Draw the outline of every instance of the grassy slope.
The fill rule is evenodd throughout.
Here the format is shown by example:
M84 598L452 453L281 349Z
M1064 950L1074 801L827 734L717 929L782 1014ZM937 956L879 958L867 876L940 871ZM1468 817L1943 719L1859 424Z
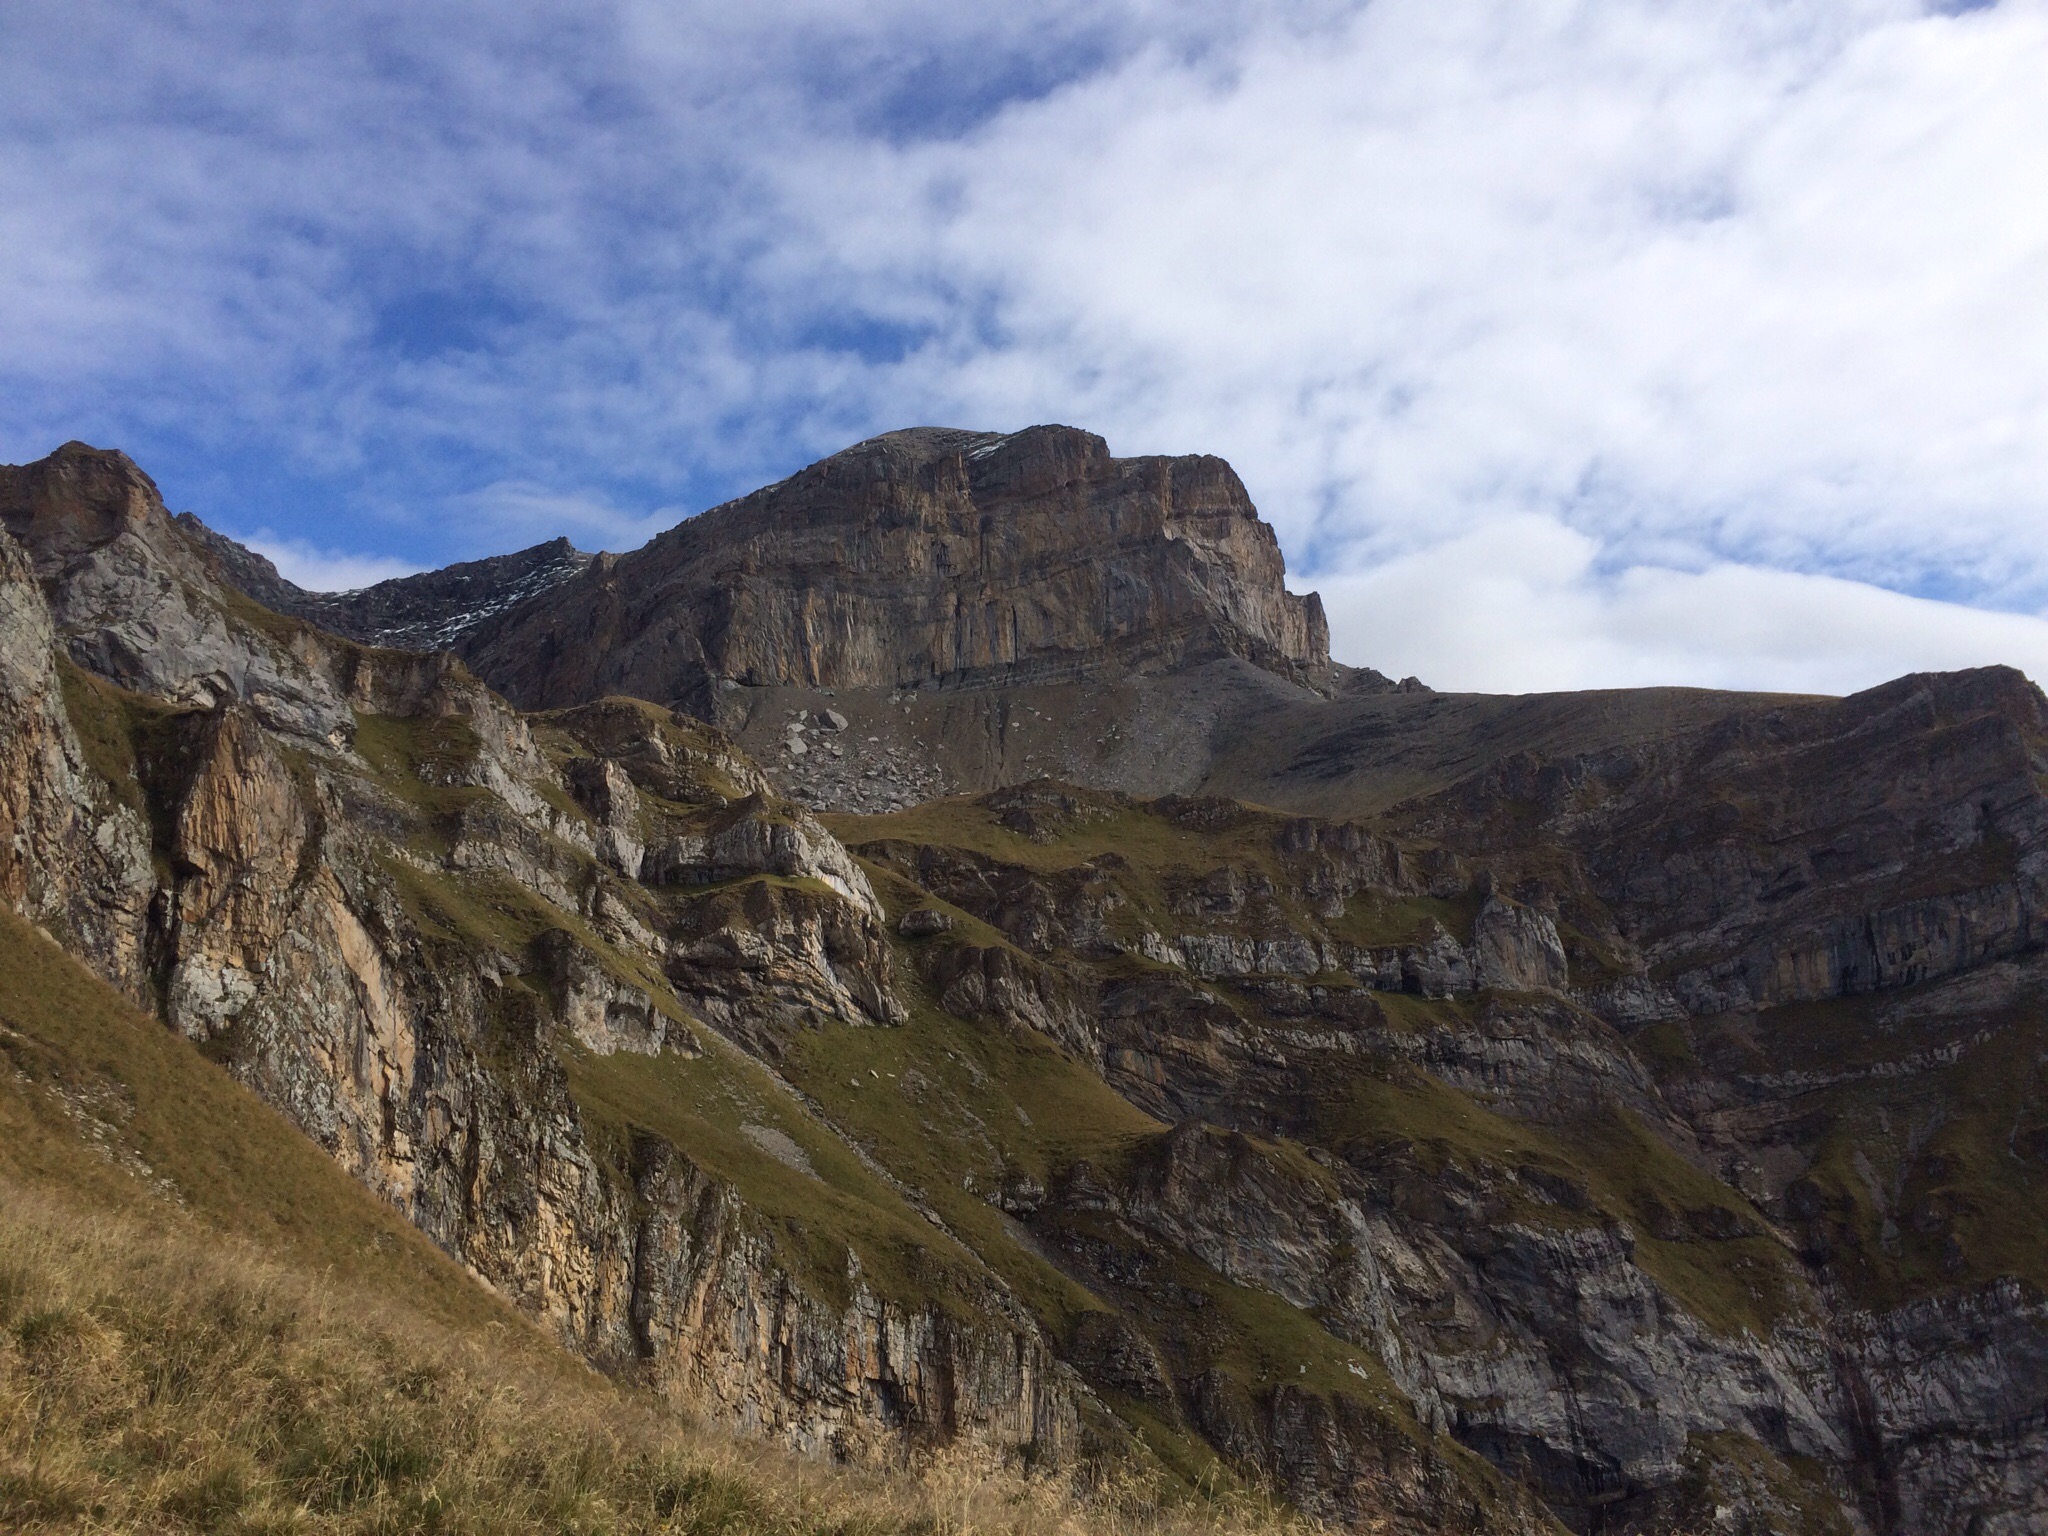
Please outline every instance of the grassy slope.
M976 1256L925 1219L837 1138L822 1129L759 1064L713 1036L703 1057L595 1056L570 1046L563 1052L572 1087L600 1155L625 1167L634 1133L653 1132L679 1149L708 1174L733 1186L749 1206L783 1263L820 1298L842 1305L849 1299L846 1254L856 1253L867 1285L882 1295L913 1306L927 1301L966 1317L983 1285ZM788 1138L804 1164L795 1167L764 1148L764 1132Z
M425 1312L453 1324L501 1322L510 1315L403 1220L354 1184L294 1128L152 1018L133 1008L17 916L0 908L0 1054L7 1070L0 1078L0 1171L16 1181L74 1188L110 1208L152 1209L166 1194L196 1219L348 1280L372 1273L409 1294Z
M1083 1494L955 1455L907 1476L887 1470L826 1472L697 1432L664 1405L586 1371L343 1174L275 1114L181 1040L130 1006L14 915L0 910L0 1527L17 1531L628 1532L795 1536L948 1531L1073 1536L1093 1530L1177 1532L1275 1530L1284 1523L1271 1507L1243 1497L1165 1508L1147 1487L1109 1483Z
M1739 1194L1694 1167L1627 1113L1615 1109L1564 1130L1517 1121L1488 1110L1462 1092L1404 1063L1332 1068L1315 1139L1333 1147L1357 1140L1409 1144L1430 1170L1454 1164L1495 1184L1517 1167L1534 1166L1585 1191L1586 1209L1575 1214L1535 1201L1512 1202L1512 1215L1542 1221L1627 1220L1638 1236L1636 1254L1642 1267L1712 1328L1760 1333L1809 1301L1798 1263ZM1224 864L1267 873L1284 891L1289 876L1274 845L1281 819L1252 809L1218 831L1178 826L1150 805L1082 794L1083 811L1051 838L1039 842L1001 825L984 805L959 797L888 816L829 818L842 838L949 843L1025 869L1054 873L1113 852L1124 862L1114 878L1142 922L1168 928L1229 928L1229 921L1171 919L1164 894L1171 886ZM1299 909L1286 913L1292 922L1364 944L1407 939L1432 920L1469 934L1471 902L1355 896L1343 919L1325 924ZM1393 1027L1466 1027L1474 1003L1386 994L1377 999ZM1025 1077L1016 1063L989 1061L985 1071L1000 1093L1019 1093ZM915 888L876 867L876 885L892 903L903 904ZM931 1007L922 1027L965 1029L939 1011ZM908 1134L900 1121L875 1132L888 1147ZM948 1147L949 1156L973 1168L975 1155L968 1147ZM1720 1229L1742 1235L1710 1238L1691 1229L1713 1226L1718 1213ZM1124 1102L1088 1073L1102 1100ZM918 1167L918 1156L896 1149L888 1154ZM1089 1117L1106 1125L1118 1122L1091 1109Z
M869 816L829 814L821 818L847 846L930 843L963 849L1038 875L1069 872L1107 856L1106 875L1127 904L1112 915L1111 928L1125 939L1146 928L1163 933L1261 931L1273 916L1295 930L1365 946L1401 944L1425 939L1434 921L1467 943L1479 901L1476 896L1444 899L1363 892L1352 898L1341 918L1323 918L1311 910L1277 841L1287 817L1245 806L1227 826L1197 827L1178 823L1149 803L1069 788L1080 809L1056 834L1038 841L1006 826L987 807L968 797L942 799L899 813ZM1173 895L1225 864L1245 875L1262 875L1273 884L1272 896L1237 917L1212 913L1191 916L1174 910Z

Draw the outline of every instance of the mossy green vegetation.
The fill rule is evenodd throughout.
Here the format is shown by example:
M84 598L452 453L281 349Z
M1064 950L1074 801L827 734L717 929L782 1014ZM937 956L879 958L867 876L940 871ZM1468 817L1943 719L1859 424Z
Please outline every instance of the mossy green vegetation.
M954 1018L920 996L906 1024L888 1031L830 1026L797 1038L785 1070L832 1122L911 1188L996 1271L1053 1335L1070 1339L1082 1317L1105 1303L1050 1260L1041 1235L1004 1213L997 1200L1025 1185L1047 1186L1080 1162L1120 1173L1167 1131L1044 1037ZM1314 1316L1265 1291L1233 1283L1176 1249L1148 1246L1146 1290L1114 1293L1114 1301L1164 1348L1183 1381L1213 1369L1255 1396L1287 1387L1364 1406L1394 1434L1457 1466L1468 1487L1502 1493L1498 1478L1475 1455L1423 1429L1375 1356L1329 1333ZM1164 1470L1187 1486L1233 1486L1236 1478L1197 1435L1144 1402L1111 1393L1107 1401ZM1261 1142L1262 1150L1311 1182L1328 1178L1296 1145ZM1064 1229L1099 1218L1064 1213L1052 1219Z
M436 789L460 788L463 775L476 763L482 746L469 720L457 714L399 716L361 712L356 715L355 751L369 765L381 783L421 803L439 807L443 802L433 794Z
M1712 1329L1761 1335L1813 1304L1798 1257L1744 1197L1695 1165L1627 1109L1611 1103L1544 1121L1503 1114L1407 1062L1357 1059L1330 1067L1303 1135L1334 1150L1365 1141L1419 1174L1410 1186L1427 1207L1442 1199L1446 1175L1499 1218L1544 1226L1627 1225L1636 1263ZM957 799L886 817L844 818L843 835L865 835L876 885L894 910L930 903L891 850L939 840L1022 868L1055 873L1101 859L1145 926L1157 924L1172 882L1222 863L1288 877L1277 854L1279 818L1246 807L1195 826L1117 797L1072 795L1076 811L1051 816L1035 836L1003 823L984 801ZM1018 1098L1033 1069L958 1043L961 1035L1005 1036L960 1023L928 1004L904 1038L945 1037L956 1055L973 1050L979 1088L947 1082L948 1104L992 1098L952 1126L924 1110L932 1151L900 1119L833 1102L832 1112L858 1122L889 1165L919 1168L916 1178L935 1183L938 1166L981 1190L1021 1171L1042 1179L1034 1148L998 1110L1003 1098ZM1306 927L1364 946L1418 942L1439 927L1467 943L1480 899L1476 892L1455 900L1367 892L1352 897L1341 920L1321 921L1299 910L1290 915ZM1470 1028L1478 1022L1484 1001L1375 993L1372 1010L1384 1027L1407 1036ZM831 1045L806 1043L821 1096L841 1074ZM1129 954L1088 967L1103 978L1144 970L1149 963ZM954 942L1004 942L956 912ZM1226 985L1207 984L1247 1018L1259 1016L1255 1002ZM934 1079L928 1045L912 1067L920 1084ZM1657 1039L1674 1052L1683 1042Z
M1878 1309L2007 1276L2048 1291L2048 1080L2039 1064L2048 1045L2048 1008L2027 996L1986 1007L1953 983L1928 983L1896 991L1782 1006L1757 1015L1654 1026L1631 1037L1634 1050L1668 1082L1710 1073L1772 1084L1789 1105L1787 1150L1807 1165L1784 1183L1785 1221L1858 1304Z
M1439 927L1463 945L1472 942L1474 921L1483 899L1472 893L1452 900L1419 895L1397 895L1368 891L1355 894L1347 902L1342 916L1322 923L1332 937L1364 948L1425 944Z
M1689 1508L1705 1510L1731 1506L1770 1511L1770 1529L1786 1536L1850 1536L1852 1528L1834 1488L1820 1466L1806 1457L1782 1457L1744 1434L1725 1432L1690 1437L1680 1492Z
M1789 1315L1810 1315L1816 1308L1798 1259L1751 1205L1732 1189L1689 1163L1630 1111L1613 1106L1575 1121L1569 1136L1557 1131L1598 1198L1630 1221L1637 1264L1704 1324L1724 1333L1747 1332L1763 1336Z
M530 716L536 744L559 766L592 752L607 756L623 756L636 770L640 793L658 795L676 809L736 801L750 793L730 771L744 759L725 732L645 700L613 694L591 703Z
M783 1070L838 1127L913 1190L992 1267L1055 1335L1065 1337L1075 1317L1100 1305L1046 1260L1022 1229L991 1202L1008 1181L1032 1180L1041 1186L1074 1161L1111 1157L1162 1128L1043 1037L1005 1032L959 1020L918 996L906 1024L885 1030L829 1026L797 1037Z
M172 839L173 803L190 767L188 760L194 729L205 713L126 690L89 672L59 654L57 662L66 711L89 767L117 802L142 817L151 830L152 845L160 872L165 868Z
M401 856L388 855L379 862L417 934L430 947L442 947L461 957L483 952L518 958L541 936L555 930L567 932L612 978L646 992L655 1007L676 1024L694 1024L667 981L644 955L611 944L578 913L553 904L500 870L453 872Z

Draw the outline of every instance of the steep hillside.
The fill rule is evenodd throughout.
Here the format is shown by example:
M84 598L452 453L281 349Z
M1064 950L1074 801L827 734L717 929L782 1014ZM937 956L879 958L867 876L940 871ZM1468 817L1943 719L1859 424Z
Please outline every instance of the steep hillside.
M715 1420L849 1460L945 1441L1061 1467L1137 1467L1191 1488L1266 1481L1305 1514L1356 1530L2027 1532L2048 1521L2048 1120L2041 1115L2048 704L2011 672L1910 679L1843 701L1656 691L1511 700L1451 697L1328 666L1313 609L1284 593L1272 538L1216 460L1114 461L1085 433L892 434L505 608L462 643L550 710L518 712L452 657L368 646L257 604L244 563L163 507L126 459L74 448L0 483L0 894L286 1116L342 1169L585 1358Z
M785 1081L794 1045L820 1029L866 1043L911 1015L883 906L862 866L809 814L769 792L758 770L715 728L631 699L529 717L514 714L450 659L367 649L266 611L208 582L140 473L118 459L94 467L78 517L23 520L34 554L8 542L0 591L18 621L1 650L0 692L17 796L0 877L17 902L284 1113L353 1175L594 1363L643 1375L674 1402L799 1447L857 1459L908 1441L961 1439L1051 1462L1134 1461L1209 1487L1272 1461L1241 1445L1224 1465L1188 1425L1133 1422L1069 1358L1072 1327L1107 1308L1021 1232L956 1229L922 1185L842 1138L829 1110ZM1516 1500L1478 1460L1392 1399L1372 1397L1354 1431L1378 1448L1367 1462L1312 1460L1295 1479L1302 1497L1351 1519L1390 1509L1412 1528L1495 1528ZM108 633L107 614L184 643L142 652ZM166 677L183 656L208 666L199 679ZM1091 1076L1098 1114L1118 1101Z
M0 1481L0 1525L11 1531L217 1531L684 1532L695 1536L949 1529L1015 1536L1134 1528L1162 1536L1280 1536L1281 1514L1254 1497L1161 1503L1148 1487L1023 1477L963 1447L903 1469L827 1472L708 1433L636 1382L591 1373L345 1174L284 1119L10 912L0 911Z

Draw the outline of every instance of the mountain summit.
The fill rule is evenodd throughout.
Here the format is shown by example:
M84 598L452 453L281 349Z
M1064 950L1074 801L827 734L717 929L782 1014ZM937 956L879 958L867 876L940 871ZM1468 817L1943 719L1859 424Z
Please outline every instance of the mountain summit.
M778 483L688 520L631 554L601 558L580 575L464 635L457 648L482 676L523 707L556 707L613 692L689 706L702 714L719 685L895 688L929 683L1008 684L1108 677L1230 655L1303 682L1329 677L1328 632L1318 597L1287 593L1279 544L1228 463L1212 456L1112 458L1102 437L1067 426L1037 426L1009 435L928 428L893 432L846 449Z

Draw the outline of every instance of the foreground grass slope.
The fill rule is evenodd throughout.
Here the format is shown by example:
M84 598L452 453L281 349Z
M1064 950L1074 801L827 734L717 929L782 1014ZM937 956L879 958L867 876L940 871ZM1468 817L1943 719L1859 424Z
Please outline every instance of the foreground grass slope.
M823 1471L701 1431L634 1385L590 1373L350 1180L275 1114L181 1040L133 1009L12 913L0 912L0 1529L31 1531L471 1531L828 1533L1276 1529L1285 1518L1249 1498L1164 1508L1145 1485L1100 1478L1085 1490L955 1456L908 1468Z

